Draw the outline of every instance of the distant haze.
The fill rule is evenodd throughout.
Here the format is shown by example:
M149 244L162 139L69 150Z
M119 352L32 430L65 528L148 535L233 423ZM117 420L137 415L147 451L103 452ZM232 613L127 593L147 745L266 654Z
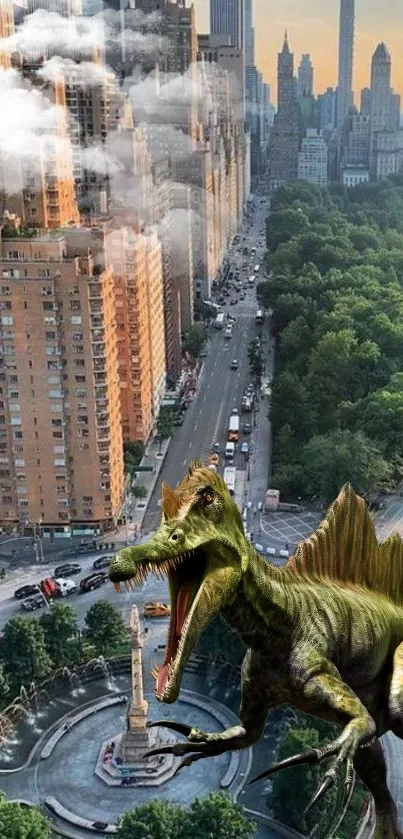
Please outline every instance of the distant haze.
M315 94L330 86L336 86L337 77L339 0L280 0L254 0L254 11L256 35L256 56L258 66L272 90L272 101L276 101L276 75L277 53L281 48L285 28L288 29L290 46L294 54L294 60L297 68L302 53L310 53L315 70ZM369 86L371 56L378 42L385 41L392 56L392 87L403 96L403 0L356 0L356 32L355 43L354 88L357 95L362 87ZM194 0L198 32L207 32L209 25L209 0Z

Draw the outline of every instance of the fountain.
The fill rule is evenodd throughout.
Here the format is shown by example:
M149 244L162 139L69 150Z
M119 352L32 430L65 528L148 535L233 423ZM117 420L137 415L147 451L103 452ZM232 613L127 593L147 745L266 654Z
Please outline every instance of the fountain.
M68 678L69 683L70 687L70 691L73 697L81 695L85 693L85 689L79 675L76 671L72 671L65 665L62 670L62 675Z

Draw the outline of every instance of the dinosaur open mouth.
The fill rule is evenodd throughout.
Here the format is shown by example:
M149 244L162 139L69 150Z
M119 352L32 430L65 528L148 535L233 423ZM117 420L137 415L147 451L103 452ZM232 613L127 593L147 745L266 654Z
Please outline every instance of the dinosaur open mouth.
M190 623L190 614L193 603L202 583L206 570L207 558L203 548L198 548L160 562L143 562L138 564L133 577L123 580L127 589L131 588L142 583L150 572L160 577L168 576L171 611L164 662L161 667L151 672L156 680L155 692L158 699L162 700L175 670L176 661L182 649ZM121 591L121 582L114 581L115 590Z
M174 568L169 568L168 577L170 594L171 612L164 663L154 674L156 678L156 686L155 691L158 698L162 698L168 685L171 676L175 671L175 661L186 636L189 623L188 619L193 602L202 582L206 567L206 559L201 548L194 551Z

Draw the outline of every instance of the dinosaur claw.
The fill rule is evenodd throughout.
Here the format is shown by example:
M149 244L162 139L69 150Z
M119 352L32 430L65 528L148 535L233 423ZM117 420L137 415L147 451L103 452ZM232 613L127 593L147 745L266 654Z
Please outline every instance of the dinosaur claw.
M143 759L157 755L166 754L172 754L173 752L173 746L164 746L166 747L161 747L152 749L146 752L142 755L142 759Z
M352 781L346 781L344 788L343 805L343 809L345 808L349 800L352 789L353 783Z
M334 779L332 775L325 775L320 785L317 790L312 797L304 811L303 816L305 817L308 813L317 803L324 795L334 783Z
M304 763L314 763L318 761L318 753L316 749L311 749L284 759L265 770L247 783L250 785L288 767Z
M191 766L192 760L188 757L181 762L175 770L172 776L172 778L176 777L176 776L184 766Z
M158 726L165 727L172 730L184 735L186 737L188 737L192 729L189 725L174 721L168 720L160 720L156 721L147 722L147 727L154 727Z

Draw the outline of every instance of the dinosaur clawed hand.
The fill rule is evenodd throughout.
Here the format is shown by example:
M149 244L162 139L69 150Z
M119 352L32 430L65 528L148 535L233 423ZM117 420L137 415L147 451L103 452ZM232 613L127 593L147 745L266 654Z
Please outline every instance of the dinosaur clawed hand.
M180 763L175 772L174 777L184 766L188 766L200 759L218 755L227 750L228 746L224 741L220 740L220 733L207 733L183 723L167 720L160 720L153 722L148 722L146 727L154 727L159 726L168 728L181 734L187 737L188 743L179 742L172 745L157 747L146 752L142 757L144 758L156 755L169 754L179 757L186 755L188 756Z
M351 792L353 779L353 755L349 750L346 754L345 742L341 748L340 738L339 738L321 749L311 749L289 757L282 760L262 772L248 783L251 784L268 777L281 770L297 765L306 763L311 764L319 763L324 759L329 757L333 754L337 753L336 758L332 761L331 765L325 774L318 788L310 800L304 812L304 817L310 811L333 785L335 782L338 770L345 759L347 763L347 767L344 791L344 804L347 802Z

